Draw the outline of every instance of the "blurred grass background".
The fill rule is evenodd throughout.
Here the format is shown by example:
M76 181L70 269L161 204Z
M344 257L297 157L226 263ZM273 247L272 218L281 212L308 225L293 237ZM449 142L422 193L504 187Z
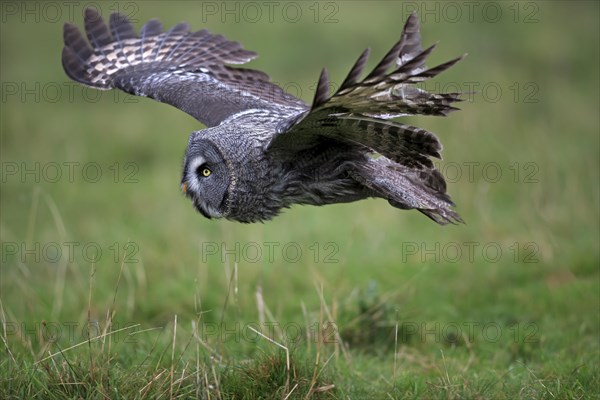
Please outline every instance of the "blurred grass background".
M260 18L241 2L102 2L104 16L117 9L133 17L137 31L150 18L159 17L166 28L185 19L194 30L205 28L240 42L260 55L247 66L267 72L273 79L310 103L321 67L328 67L332 81L339 84L362 49L371 46L373 67L398 38L407 14L414 9L419 12L424 45L441 41L427 65L433 66L466 52L468 58L424 87L476 90L449 118L411 118L411 122L436 132L444 144L442 170L452 175L449 191L467 225L440 227L416 212L401 212L380 199L319 208L296 206L269 223L248 225L202 219L179 191L181 160L189 133L202 127L192 118L169 106L115 92L95 92L70 83L61 68L62 24L68 20L82 26L82 4L54 9L44 3L3 3L0 45L2 83L1 128L2 173L0 230L3 247L0 292L4 320L39 328L42 320L84 324L90 314L101 321L113 305L116 321L170 329L175 313L187 331L201 309L203 321L258 322L257 287L277 323L318 321L321 301L315 287L320 285L355 360L350 364L337 357L329 366L327 379L337 387L334 396L392 393L395 398L410 394L502 397L502 393L538 397L598 396L599 324L599 7L597 2L475 2L473 10L456 2L369 2L277 3L270 18L268 8L259 2ZM396 324L497 324L504 332L500 341L479 339L450 341L418 332L422 340L405 341L395 357L388 329ZM38 357L43 344L38 335L4 331L5 345L19 361ZM10 246L41 246L77 242L73 259L26 255ZM256 356L255 344L231 340L219 351L237 360ZM237 252L237 260L207 253L207 246L252 250L255 242L264 254L254 263L254 253ZM136 263L126 263L114 305L115 289L127 242L134 243ZM104 253L93 265L80 252L85 243L97 243ZM81 167L90 163L100 166L102 176L94 184L83 179ZM53 162L61 166L62 178L50 183L41 171ZM123 354L144 353L155 337L141 335L137 350L124 346ZM301 247L302 255L293 263L280 251L286 243ZM78 162L71 182L64 162ZM37 168L41 174L21 176L22 168ZM278 242L272 260L264 243ZM125 370L136 358L132 355L121 360ZM234 268L236 292L228 290ZM528 328L525 341L522 330L515 338L515 327ZM332 250L334 263L323 262ZM475 241L473 259L467 252ZM90 302L90 273L94 270ZM3 372L11 365L5 357Z

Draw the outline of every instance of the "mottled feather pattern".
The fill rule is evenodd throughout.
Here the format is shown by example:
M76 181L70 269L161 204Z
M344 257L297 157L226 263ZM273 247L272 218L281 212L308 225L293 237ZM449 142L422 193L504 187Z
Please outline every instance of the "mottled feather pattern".
M359 116L348 115L340 118L341 127L344 132L343 137L352 140L352 136L356 136L355 140L398 163L411 168L433 168L433 164L429 157L441 158L442 145L435 135L423 129L404 124Z
M391 205L403 209L417 209L439 224L456 223L464 222L459 215L450 208L455 206L446 193L440 189L445 188L441 175L436 171L415 171L403 166L394 163L384 157L374 159L368 158L352 170L352 175L367 187L387 198Z
M440 224L463 221L449 208L454 205L446 193L446 184L441 174L436 170L430 157L441 158L442 146L436 135L424 129L387 120L393 118L409 115L423 115L444 116L457 109L451 105L459 100L460 93L431 93L414 85L433 77L449 68L463 57L459 57L428 70L424 63L435 46L422 50L418 17L414 12L407 20L400 39L365 78L360 80L370 51L365 50L357 60L336 93L329 95L329 78L325 69L321 73L311 110L290 119L288 125L278 130L282 133L275 137L271 145L271 149L292 149L299 151L310 148L321 137L329 138L354 145L365 153L382 155L379 161L359 162L352 175L377 196L385 197L395 207L406 209L416 208Z
M362 147L366 153L379 153L402 165L417 169L430 168L435 167L430 157L441 159L442 146L436 135L424 129L409 125L359 114L347 113L339 113L329 114L325 109L306 116L301 115L297 117L300 121L285 132L276 136L270 144L270 148L274 151L281 149L285 151L300 151L316 144L319 138L328 138Z
M204 66L214 63L221 64L243 64L256 57L256 53L243 49L239 43L226 40L223 36L210 34L206 29L190 33L188 24L181 23L162 33L162 26L158 20L151 20L141 29L142 37L136 35L133 27L126 17L116 13L110 14L110 30L101 17L94 8L87 8L84 19L87 38L92 47L88 46L77 27L71 24L65 24L64 35L65 50L68 54L63 56L66 72L74 79L87 85L102 89L113 88L111 76L121 69L143 63L169 61L172 67L186 68ZM73 56L84 63L70 62Z
M320 102L313 102L312 110L320 107L348 109L355 113L368 115L386 119L409 115L429 115L444 116L457 109L450 104L461 101L459 93L438 94L419 89L413 85L435 76L449 68L464 57L459 57L430 69L425 69L425 61L436 45L422 51L418 19L414 12L406 22L401 39L396 43L371 72L361 82L359 79L369 54L367 50L363 52L336 93L330 97L327 91L328 86L323 85L320 78L316 97ZM392 72L387 71L392 67L396 67Z
M228 65L245 63L257 56L237 43L203 29L192 33L187 23L180 23L165 31L158 20L149 20L137 34L127 18L117 13L111 14L108 26L94 9L87 9L84 16L85 36L73 24L65 24L62 62L68 76L85 85L105 90L115 88L136 95L149 97L181 109L205 124L208 128L192 133L186 150L181 185L184 192L201 214L209 218L225 218L245 223L268 220L293 204L321 205L355 201L371 197L385 198L392 206L402 209L416 209L440 224L462 222L447 194L444 178L435 168L431 158L441 158L442 145L436 136L427 130L388 119L408 115L445 115L454 110L453 103L461 100L458 93L432 93L415 86L420 82L433 77L454 65L460 57L428 70L424 63L435 46L422 50L418 19L415 13L409 16L400 38L375 67L362 79L369 54L368 48L361 54L337 91L331 95L327 70L322 70L311 107L270 82L265 72Z
M149 97L172 105L190 114L208 126L215 126L231 115L247 109L285 109L290 116L307 109L306 104L270 82L267 74L256 70L229 67L225 64L243 64L256 57L256 53L244 49L238 42L230 41L220 35L215 35L206 30L191 32L187 23L179 23L163 33L162 24L156 19L144 24L138 36L127 18L117 13L111 14L108 27L95 9L88 8L85 13L84 23L87 42L76 26L68 23L64 25L64 44L62 60L65 71L73 79L85 85L104 90L116 88L132 94Z
M370 49L366 48L357 60L353 66L345 79L338 90L338 93L348 88L356 85L365 66L368 59L370 53Z

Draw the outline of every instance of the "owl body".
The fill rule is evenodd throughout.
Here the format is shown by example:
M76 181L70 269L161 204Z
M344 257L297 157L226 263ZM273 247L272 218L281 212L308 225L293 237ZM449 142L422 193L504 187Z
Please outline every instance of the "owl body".
M286 151L264 152L265 147L276 132L278 119L271 119L264 110L257 110L224 122L216 127L194 132L190 137L184 160L182 186L198 211L207 218L223 218L249 223L271 219L283 209L295 204L322 205L360 200L372 194L349 175L349 168L365 156L357 149L333 147L321 143L298 152L293 157ZM210 175L203 176L203 168L211 169Z
M458 101L460 93L434 93L418 88L416 84L433 77L455 64L461 57L429 69L424 62L434 47L422 50L418 19L415 13L409 16L399 40L368 75L361 78L369 54L368 49L360 56L337 91L331 95L327 71L323 70L311 105L285 92L260 71L230 66L249 62L256 54L243 48L240 44L203 30L192 32L184 22L164 31L158 19L147 22L138 35L127 18L117 13L111 14L108 26L95 9L87 9L84 18L87 41L76 26L68 23L64 26L63 68L70 78L87 86L102 90L119 89L134 95L143 96L172 105L193 116L207 127L191 134L184 157L181 188L200 213L207 218L223 218L246 223L269 220L292 204L323 205L379 197L398 209L416 209L440 224L461 222L446 191L445 181L432 162L431 157L440 158L441 144L434 134L423 129L391 120L408 115L425 115L444 116L456 109L452 104Z

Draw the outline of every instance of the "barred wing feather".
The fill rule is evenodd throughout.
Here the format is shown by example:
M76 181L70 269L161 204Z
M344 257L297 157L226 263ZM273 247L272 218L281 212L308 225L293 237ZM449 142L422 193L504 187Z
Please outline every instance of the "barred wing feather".
M187 24L181 23L164 32L159 20L152 20L145 24L138 36L127 18L117 13L111 14L108 27L94 8L87 8L84 18L87 41L76 26L68 23L64 26L64 46L62 56L63 67L69 77L85 85L104 90L116 88L131 94L148 97L174 106L188 113L208 126L215 126L233 114L249 109L272 109L284 114L288 109L291 115L307 108L304 102L286 93L279 87L269 82L269 78L265 73L255 70L231 67L226 64L243 64L256 57L256 53L244 49L239 43L227 40L222 35L215 35L206 30L190 32Z

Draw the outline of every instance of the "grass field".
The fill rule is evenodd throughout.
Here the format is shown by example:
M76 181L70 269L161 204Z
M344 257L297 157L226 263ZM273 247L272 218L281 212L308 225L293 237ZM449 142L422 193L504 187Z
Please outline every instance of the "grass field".
M325 207L293 207L269 223L248 225L203 219L179 191L181 160L189 133L202 127L192 118L169 106L115 92L93 92L70 83L61 68L62 24L70 20L81 26L83 2L3 2L0 44L1 89L1 175L0 398L86 399L171 398L240 399L249 398L504 398L583 399L600 397L599 151L599 6L597 2L339 2L244 2L102 2L104 16L117 9L134 18L137 30L149 18L160 17L166 28L184 19L196 30L205 27L240 42L261 56L248 66L268 72L273 80L310 103L321 67L327 66L333 82L339 83L365 46L372 48L372 67L398 38L405 18L414 8L421 14L423 43L441 42L429 61L430 67L466 52L469 56L425 87L429 89L475 91L449 118L414 117L409 121L437 133L445 145L441 167L465 225L440 227L417 212L399 211L380 199Z

